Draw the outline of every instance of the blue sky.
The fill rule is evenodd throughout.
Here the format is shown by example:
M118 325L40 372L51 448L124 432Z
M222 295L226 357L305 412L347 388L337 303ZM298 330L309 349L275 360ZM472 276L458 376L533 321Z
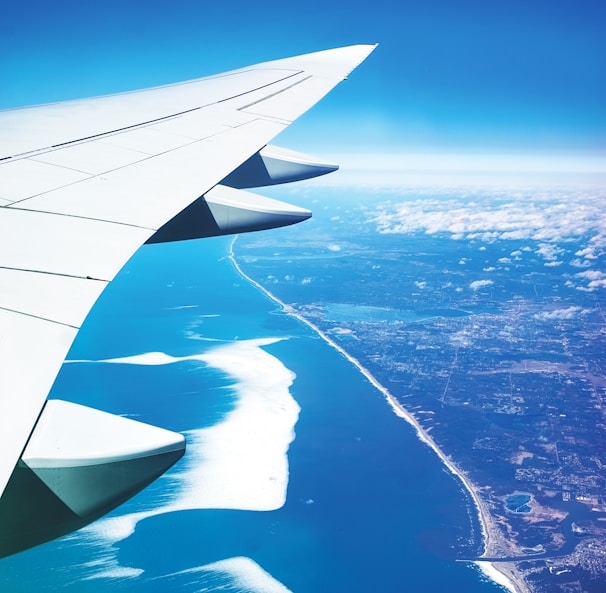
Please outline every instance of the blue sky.
M33 0L6 4L0 24L0 108L122 91L192 78L260 61L353 43L380 43L380 47L352 77L287 132L280 141L294 149L343 151L358 147L361 151L404 152L574 154L600 158L606 155L606 4L598 0L557 1L529 0L428 0L415 2L383 0L362 3L309 0L300 3L271 0L254 2L171 0L82 2Z

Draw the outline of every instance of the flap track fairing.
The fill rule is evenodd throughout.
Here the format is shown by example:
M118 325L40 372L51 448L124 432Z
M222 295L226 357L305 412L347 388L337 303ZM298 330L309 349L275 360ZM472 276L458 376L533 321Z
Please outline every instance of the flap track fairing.
M316 157L275 146L269 144L242 164L223 180L220 184L239 189L268 186L313 178L330 173L338 169L338 165L320 160Z

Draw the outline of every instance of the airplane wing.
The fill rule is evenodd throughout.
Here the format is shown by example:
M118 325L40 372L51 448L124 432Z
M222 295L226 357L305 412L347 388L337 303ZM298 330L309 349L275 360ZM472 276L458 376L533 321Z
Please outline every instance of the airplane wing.
M246 192L243 188L287 182L326 173L337 167L269 144L271 140L348 75L376 46L357 45L273 61L201 79L129 93L0 112L0 410L0 531L5 534L29 529L15 522L15 505L24 505L23 491L33 492L30 482L41 486L31 505L45 496L59 498L72 529L108 510L108 499L92 504L93 493L78 489L92 467L158 456L171 465L184 451L183 437L154 428L155 432L108 419L108 415L70 404L46 402L52 384L80 326L99 295L138 248L146 242L162 242L269 228L297 222L311 216L308 211ZM5 535L6 547L0 542L0 556L56 536L64 527L14 543L14 537ZM121 501L135 486L125 483L109 498ZM162 468L157 467L140 481L147 484Z

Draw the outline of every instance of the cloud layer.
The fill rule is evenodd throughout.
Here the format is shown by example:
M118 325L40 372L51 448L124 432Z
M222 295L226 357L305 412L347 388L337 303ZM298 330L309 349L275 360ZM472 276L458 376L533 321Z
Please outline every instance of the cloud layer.
M379 206L377 215L373 219L381 233L406 233L423 232L427 234L448 233L455 239L465 238L489 241L500 240L532 240L550 243L591 235L592 243L577 254L595 258L595 248L606 246L606 194L588 194L584 195L560 194L549 199L545 196L531 196L518 195L507 198L479 196L475 199L455 198L438 199L434 198L408 200L395 203L391 202ZM553 246L545 245L543 249L549 260L555 253Z

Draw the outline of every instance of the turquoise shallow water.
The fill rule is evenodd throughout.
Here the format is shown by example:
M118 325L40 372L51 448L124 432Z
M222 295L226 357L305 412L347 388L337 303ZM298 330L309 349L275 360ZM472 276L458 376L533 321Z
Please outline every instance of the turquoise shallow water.
M296 437L288 449L289 475L286 503L279 510L261 511L192 508L147 515L139 520L132 535L119 539L103 536L99 530L80 533L0 561L0 582L2 592L57 591L95 593L110 589L145 593L172 591L292 591L296 593L394 591L460 591L483 593L502 589L486 581L469 564L455 560L476 555L481 549L478 520L468 494L403 420L395 416L381 394L368 383L349 362L305 326L279 311L273 302L237 274L227 257L228 239L143 248L96 307L73 348L70 358L92 360L124 357L157 351L180 357L209 353L219 345L259 338L282 338L263 349L297 375L289 391L302 410L295 428ZM77 363L65 365L53 395L184 432L219 424L238 406L233 377L201 361L189 360L161 366ZM179 477L196 464L199 451L190 448L185 459L163 478L112 514L118 518L162 507L171 495L178 496ZM243 571L204 568L233 558Z

